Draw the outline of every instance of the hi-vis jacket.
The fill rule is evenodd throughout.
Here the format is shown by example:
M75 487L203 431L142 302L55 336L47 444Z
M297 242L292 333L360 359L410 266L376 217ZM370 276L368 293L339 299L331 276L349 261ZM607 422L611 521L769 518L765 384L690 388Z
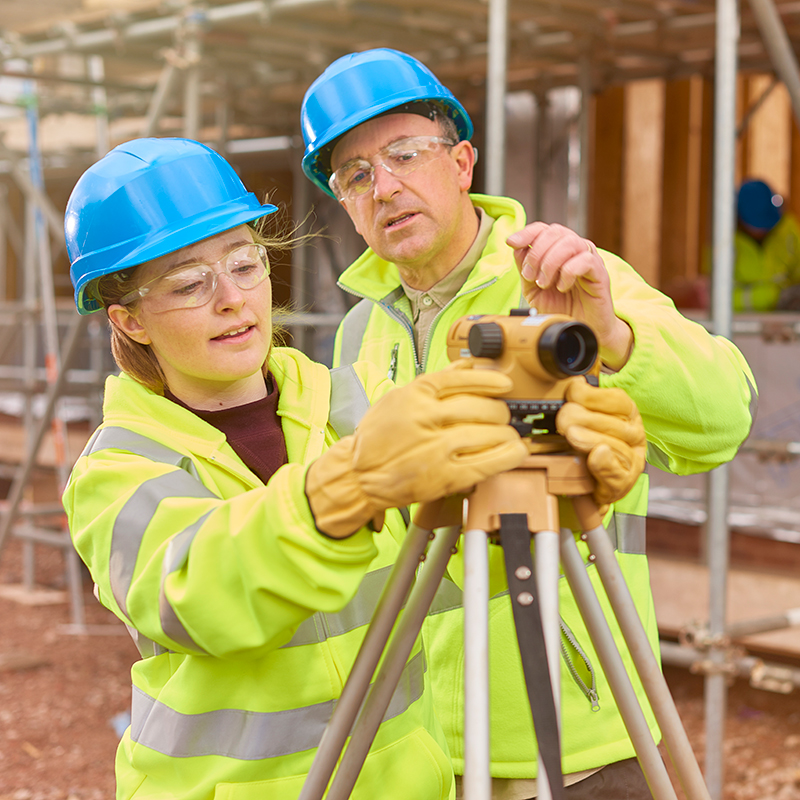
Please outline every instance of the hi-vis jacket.
M794 216L787 212L769 233L761 244L740 229L736 231L734 239L735 254L734 277L734 310L739 311L770 311L775 309L781 291L789 286L800 283L800 226Z
M710 335L699 325L681 317L669 299L649 286L629 265L611 253L601 252L610 276L616 314L631 326L636 342L630 360L619 373L601 376L601 385L622 387L637 403L648 435L648 462L673 473L688 474L708 470L731 459L748 434L755 409L756 391L753 377L742 355L728 340ZM472 201L496 219L484 252L459 293L435 320L418 355L414 348L409 304L403 293L397 269L368 250L341 275L340 286L364 300L351 309L337 333L333 364L346 364L359 359L370 360L405 384L418 372L439 370L447 364L446 335L453 322L465 315L505 313L521 304L520 281L506 237L526 225L522 207L512 199L474 195ZM574 599L563 579L560 591L562 626L562 766L565 774L601 766L635 755ZM492 775L505 778L531 778L537 774L537 754L507 591L490 600L491 749ZM437 712L446 733L456 773L463 774L463 613L457 584L444 581L425 626L425 636ZM656 653L657 630L644 547L648 484L643 474L632 491L609 512L605 522L620 564ZM503 585L502 552L490 545L490 566L494 585ZM633 682L655 737L660 734L636 676ZM631 659L615 621L610 624L626 666L633 675ZM451 575L458 584L459 565L451 563ZM599 585L594 566L586 565L593 582ZM577 542L585 560L589 556L583 544ZM599 595L610 617L603 591Z
M371 401L391 387L368 363L332 372L290 348L276 348L269 364L280 391L279 409L289 460L265 486L241 461L217 429L124 375L107 379L103 422L77 462L63 498L74 543L98 586L100 600L129 626L143 658L133 666L132 721L117 751L117 797L200 800L296 800L326 724L347 677L406 528L398 512L387 513L388 525L378 535L364 529L341 542L317 533L304 491L306 467L338 438L334 426L351 429ZM423 653L418 642L410 657L352 797L445 800L453 795L452 769L443 735L434 718Z

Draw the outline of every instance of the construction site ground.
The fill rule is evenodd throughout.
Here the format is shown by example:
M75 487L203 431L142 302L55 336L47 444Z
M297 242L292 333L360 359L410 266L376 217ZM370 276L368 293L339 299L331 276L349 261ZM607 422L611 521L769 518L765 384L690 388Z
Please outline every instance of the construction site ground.
M122 624L94 600L88 578L84 585L84 607L91 635L70 633L71 614L64 579L63 554L54 548L35 545L37 593L18 592L22 571L22 544L12 537L4 550L0 562L0 800L109 800L114 797L113 764L119 725L129 712L130 694L129 668L138 655ZM739 679L729 689L724 745L725 759L724 800L800 800L800 689L786 696L752 688ZM702 767L704 756L704 679L683 668L664 668L680 715ZM659 569L663 559L653 558L656 596L664 595L662 576L669 574L669 594L676 597L691 593L692 586L675 586L680 560L672 556L668 573Z

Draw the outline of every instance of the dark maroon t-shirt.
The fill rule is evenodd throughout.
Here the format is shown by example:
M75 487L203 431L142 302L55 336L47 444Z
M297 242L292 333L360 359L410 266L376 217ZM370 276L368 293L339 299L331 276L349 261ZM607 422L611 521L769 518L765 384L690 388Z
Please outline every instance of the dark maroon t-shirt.
M257 475L265 484L281 465L288 463L285 441L277 412L279 392L270 374L266 380L268 395L263 399L237 407L211 411L199 410L190 407L167 390L164 396L190 411L222 432L231 446L247 467Z

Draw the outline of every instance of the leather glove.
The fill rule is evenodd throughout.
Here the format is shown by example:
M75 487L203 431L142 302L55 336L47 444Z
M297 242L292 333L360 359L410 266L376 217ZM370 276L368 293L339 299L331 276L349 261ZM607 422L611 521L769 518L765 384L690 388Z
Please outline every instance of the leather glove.
M493 475L518 467L527 454L527 449L514 429L509 426L510 414L506 404L494 398L512 389L511 379L496 370L473 370L468 361L458 361L440 372L421 375L405 386L393 389L374 404L364 416L354 435L342 438L310 466L306 480L306 493L318 530L330 536L340 539L355 532L369 521L377 519L382 524L383 510L428 501L470 490L474 485Z
M623 389L593 387L582 376L569 382L565 394L566 402L559 411L556 420L556 428L576 451L586 454L587 467L598 484L592 496L600 506L615 502L625 496L632 488L645 466L646 440L642 419L634 402Z

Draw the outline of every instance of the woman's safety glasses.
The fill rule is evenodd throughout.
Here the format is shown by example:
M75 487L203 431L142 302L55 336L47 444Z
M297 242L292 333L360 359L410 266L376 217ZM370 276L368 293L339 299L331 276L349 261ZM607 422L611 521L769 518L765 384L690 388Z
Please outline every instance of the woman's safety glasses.
M179 309L200 307L209 302L216 290L220 276L224 274L241 290L253 289L264 281L269 274L269 265L266 248L262 245L253 243L237 247L214 265L200 263L186 265L157 277L122 297L119 302L124 306L139 298L146 298L149 312L158 313ZM222 270L218 271L213 268L222 264Z
M447 152L442 148L455 146L455 142L437 136L415 136L396 141L381 150L370 159L354 159L344 164L334 171L329 180L329 186L338 200L353 199L368 192L373 187L375 170L379 166L395 176L404 177L439 158Z

